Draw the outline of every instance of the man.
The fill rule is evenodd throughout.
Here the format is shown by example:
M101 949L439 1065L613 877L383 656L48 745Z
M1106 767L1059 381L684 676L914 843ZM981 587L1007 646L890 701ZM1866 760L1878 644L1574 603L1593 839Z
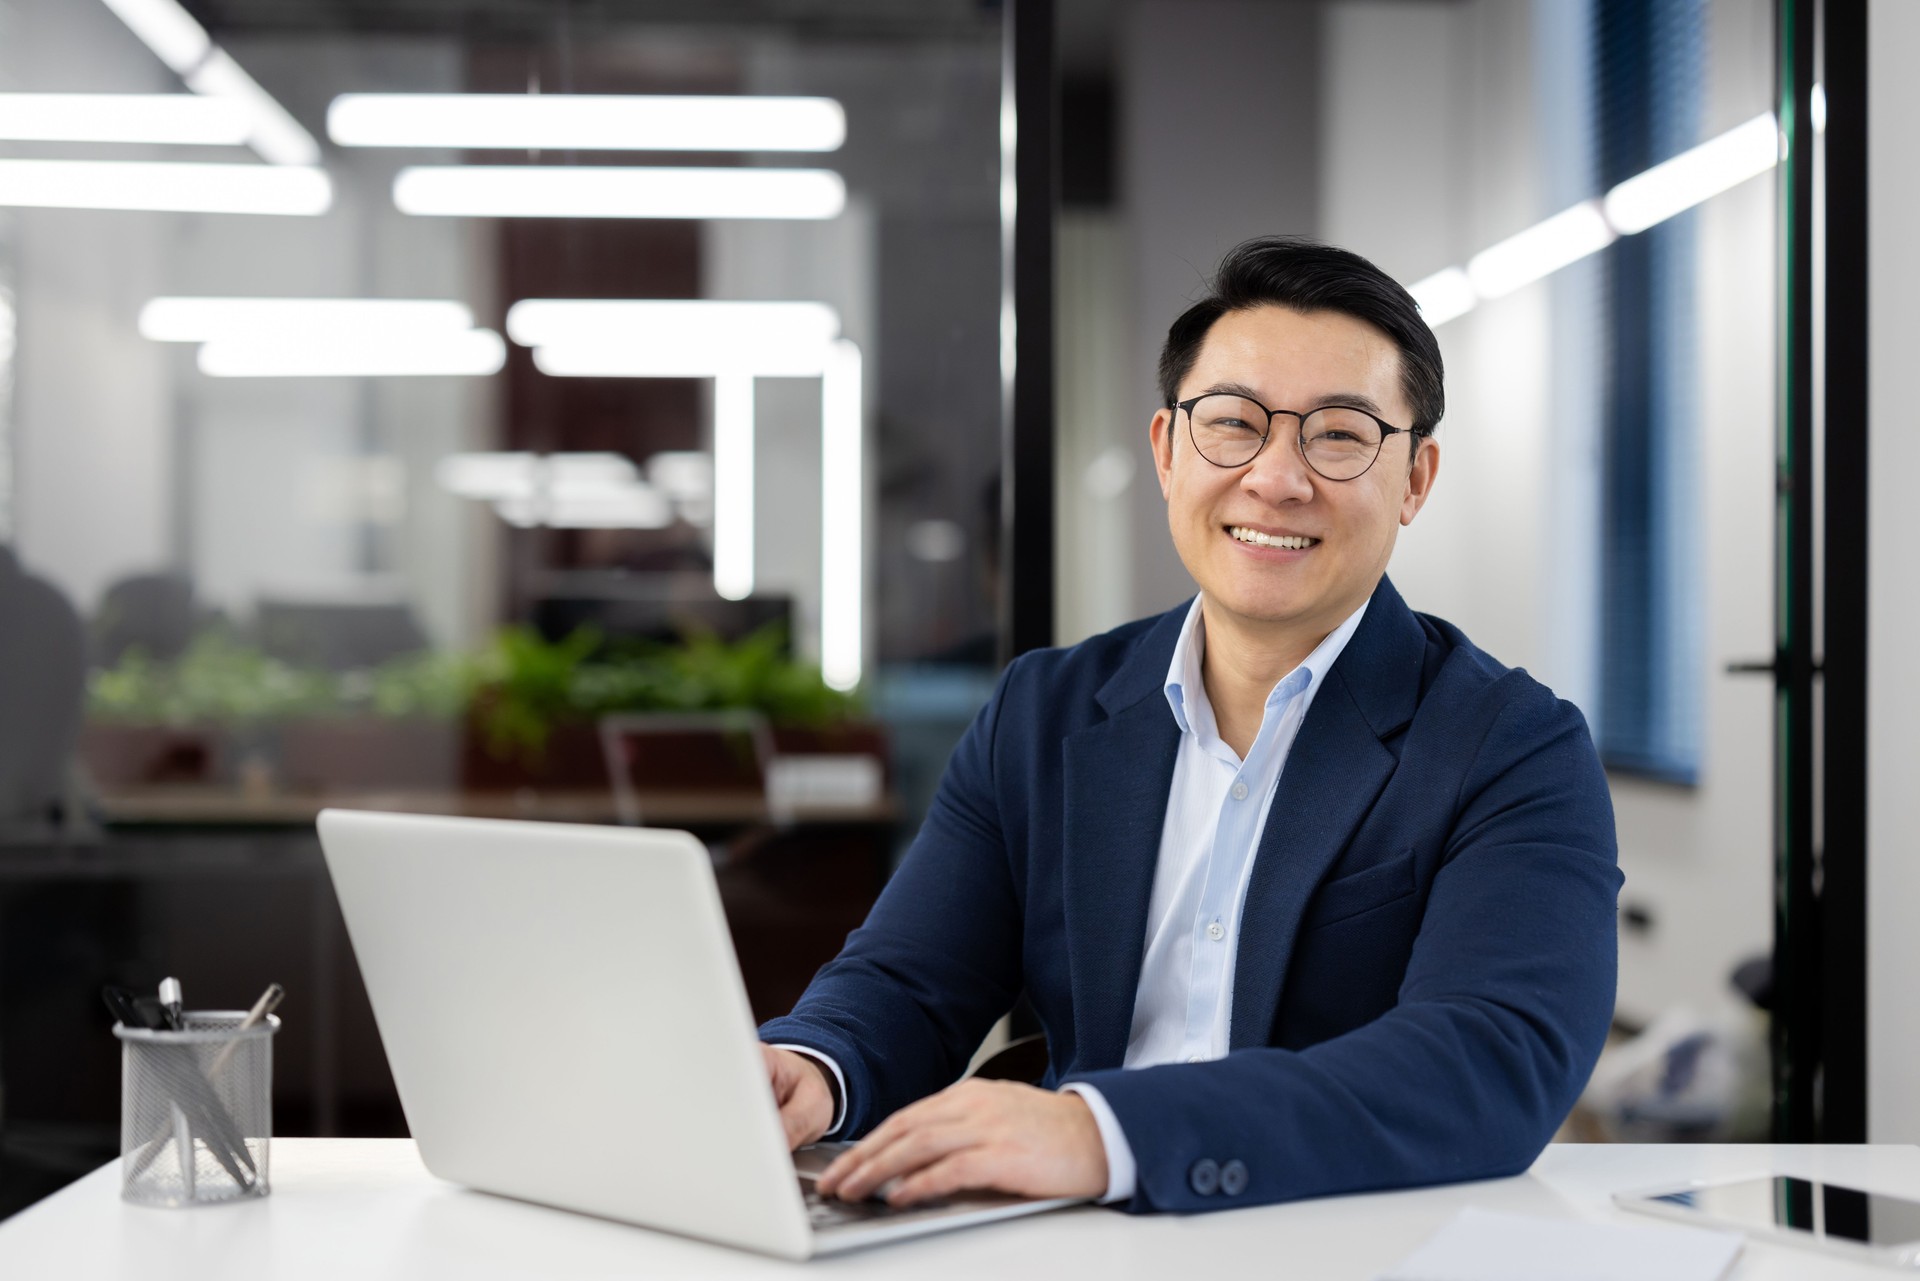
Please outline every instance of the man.
M1399 527L1413 522L1436 483L1443 393L1439 347L1404 289L1360 257L1310 242L1271 237L1242 244L1223 260L1210 294L1173 323L1160 363L1163 402L1148 429L1175 546L1201 590L1192 605L1014 663L958 747L918 838L868 918L789 1015L762 1027L770 1076L791 1143L866 1136L823 1175L822 1193L908 1203L970 1187L1124 1202L1128 1209L1188 1211L1517 1172L1536 1157L1587 1080L1613 1011L1619 874L1606 784L1582 716L1520 671L1503 668L1447 623L1411 612L1384 576ZM1025 991L1045 1028L1052 1066L1041 1086L956 1079L988 1028Z

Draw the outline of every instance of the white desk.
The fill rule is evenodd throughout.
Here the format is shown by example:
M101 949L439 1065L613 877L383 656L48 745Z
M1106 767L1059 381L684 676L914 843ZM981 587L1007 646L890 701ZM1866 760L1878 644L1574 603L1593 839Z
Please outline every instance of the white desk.
M146 1209L119 1202L117 1161L0 1225L0 1279L240 1281L399 1281L661 1277L777 1278L872 1276L988 1281L1139 1278L1264 1276L1363 1281L1399 1260L1459 1209L1469 1204L1523 1215L1661 1223L1610 1208L1611 1191L1697 1177L1757 1172L1772 1162L1785 1172L1920 1196L1920 1147L1556 1146L1520 1178L1413 1191L1337 1198L1187 1217L1135 1216L1089 1207L925 1238L799 1265L468 1191L427 1175L410 1141L282 1139L272 1145L272 1196L261 1202L186 1210ZM1730 1275L1743 1281L1767 1278L1886 1280L1892 1272L1783 1246L1754 1243Z

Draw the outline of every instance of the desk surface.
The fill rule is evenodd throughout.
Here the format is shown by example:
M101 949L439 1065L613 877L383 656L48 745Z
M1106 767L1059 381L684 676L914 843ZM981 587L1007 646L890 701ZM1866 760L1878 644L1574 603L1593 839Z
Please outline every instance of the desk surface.
M1839 1147L1555 1145L1527 1175L1511 1179L1178 1217L1132 1216L1086 1207L891 1245L805 1264L794 1264L464 1190L427 1175L410 1140L283 1139L272 1144L272 1196L246 1205L169 1211L120 1203L117 1161L0 1225L0 1278L114 1278L270 1281L303 1279L460 1277L464 1281L535 1278L872 1276L958 1279L1091 1276L1107 1279L1258 1275L1362 1281L1393 1265L1465 1205L1536 1216L1655 1224L1661 1221L1612 1209L1613 1190L1777 1169L1889 1192L1920 1195L1920 1147ZM1753 1242L1729 1275L1737 1281L1823 1278L1885 1281L1888 1270L1783 1246Z

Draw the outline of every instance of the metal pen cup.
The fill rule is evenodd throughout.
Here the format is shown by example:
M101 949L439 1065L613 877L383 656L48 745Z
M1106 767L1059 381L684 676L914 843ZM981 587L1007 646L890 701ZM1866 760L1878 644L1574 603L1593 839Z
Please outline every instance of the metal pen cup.
M246 1011L186 1012L181 1030L153 1030L116 1024L113 1031L123 1045L122 1199L139 1204L172 1207L218 1203L266 1196L270 1189L268 1169L271 1122L272 1038L281 1024L275 1016L243 1029Z

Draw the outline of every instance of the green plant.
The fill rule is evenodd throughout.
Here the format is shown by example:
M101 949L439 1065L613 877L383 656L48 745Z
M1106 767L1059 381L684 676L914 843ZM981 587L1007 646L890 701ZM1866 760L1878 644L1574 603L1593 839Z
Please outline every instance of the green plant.
M475 704L488 750L499 760L515 753L535 763L541 758L554 723L584 721L615 712L691 712L745 709L761 711L771 722L819 727L847 719L859 710L855 697L826 685L817 667L787 657L785 628L775 623L730 644L710 633L689 633L678 645L638 644L603 648L600 633L584 628L557 642L547 642L528 628L510 628L500 633L479 665L480 688Z
M89 711L95 718L112 722L179 725L198 723L251 724L332 710L339 700L333 680L327 673L297 667L273 659L224 630L211 630L196 637L178 659L158 663L137 648L128 651L114 668L96 673L90 682Z
M500 760L514 754L536 761L543 755L553 723L579 716L574 694L575 679L585 657L601 645L600 633L590 628L580 628L558 642L548 642L530 627L503 628L477 663L480 686L476 706L488 751Z
M478 678L477 663L471 656L453 652L425 651L393 658L372 671L366 702L375 715L384 718L450 720L464 715L472 699Z

